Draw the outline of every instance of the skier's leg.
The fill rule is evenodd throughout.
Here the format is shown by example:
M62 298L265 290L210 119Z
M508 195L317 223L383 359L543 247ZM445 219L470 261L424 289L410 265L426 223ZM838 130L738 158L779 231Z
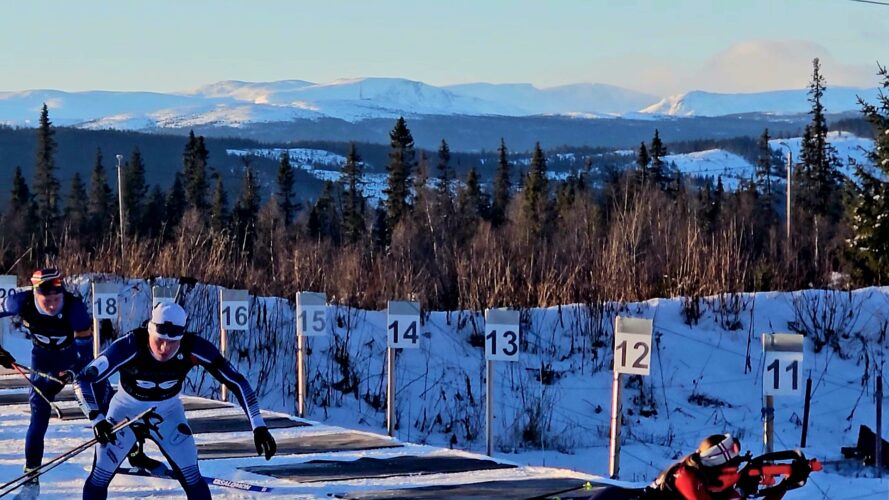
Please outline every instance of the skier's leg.
M51 413L51 406L31 387L29 395L29 400L31 411L30 422L25 441L26 470L36 468L41 465L44 452L44 440ZM34 384L48 399L53 400L63 386L39 376L32 374L30 378Z
M184 410L181 403L177 401L177 406L164 414L164 421L159 424L157 429L151 432L151 438L155 441L167 460L184 490L188 499L193 500L203 500L211 498L209 488L203 478L198 466L198 458L196 445L190 428L187 423Z
M93 465L91 472L84 484L83 495L84 500L101 500L107 497L109 485L123 459L135 440L135 435L126 427L115 434L116 442L97 446L95 450Z

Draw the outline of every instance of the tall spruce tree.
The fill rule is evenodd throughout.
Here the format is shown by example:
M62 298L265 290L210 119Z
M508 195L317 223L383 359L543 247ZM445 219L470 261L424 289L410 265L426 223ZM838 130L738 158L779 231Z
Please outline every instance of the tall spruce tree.
M180 172L176 172L174 176L174 181L164 200L164 211L166 218L167 227L171 229L179 225L185 213L190 208L194 208L188 206L186 199L186 191L183 180L183 176ZM172 231L168 233L172 235Z
M852 235L846 242L851 260L855 266L855 276L861 285L886 285L889 281L889 224L887 220L889 212L889 72L885 66L878 65L878 74L881 78L881 88L877 104L872 104L859 97L858 101L863 114L874 127L875 135L874 147L868 154L870 162L878 169L879 175L874 175L867 167L860 165L856 165L856 174L860 180L859 184L850 183L852 191L847 216Z
M256 236L256 223L261 201L258 182L251 165L250 157L243 157L244 171L240 194L232 213L233 225L236 231L237 241L243 251L251 254Z
M295 178L288 151L284 150L281 154L279 160L279 166L277 176L277 181L276 200L284 220L284 225L290 225L293 220L295 212L294 193L294 186Z
M11 184L9 204L1 220L4 237L17 242L16 251L20 251L29 241L32 235L39 229L35 224L37 220L36 207L20 166L16 166Z
M390 133L390 143L389 162L387 166L387 186L384 192L387 196L385 206L387 215L386 224L387 243L392 230L402 219L409 209L410 177L416 166L414 141L403 117L399 117Z
M474 166L469 169L464 185L458 192L456 203L456 210L460 220L459 232L463 234L464 241L474 232L479 219L486 216L486 214L489 209L488 200L481 188L478 172Z
M649 156L648 149L643 141L640 146L636 156L636 167L643 183L649 180L649 168L651 161L651 157Z
M454 171L450 164L451 156L449 147L446 141L442 139L438 152L436 196L435 204L437 216L444 225L444 227L449 229L453 221L454 211L454 197L453 193Z
M506 220L508 207L511 197L511 185L510 172L511 168L508 157L508 150L502 137L501 143L498 149L498 161L493 182L493 187L491 213L491 222L495 227L503 224Z
M659 130L656 129L648 153L650 156L650 162L647 168L647 176L648 180L653 183L661 189L666 190L671 177L667 175L664 158L667 154L667 150L659 135Z
M47 106L44 102L41 112L37 132L37 140L34 179L34 195L40 227L42 232L42 239L44 247L49 247L51 236L59 217L59 201L60 183L56 175L55 155L57 146L54 136L55 132L49 117Z
M772 176L774 159L774 155L769 144L770 137L768 129L766 127L760 136L757 145L757 158L755 168L755 183L758 193L770 202L773 202L772 198L774 194L772 184Z
M535 146L532 156L529 170L524 182L523 199L523 212L527 226L529 237L533 239L541 235L545 226L548 222L549 208L549 185L547 175L546 159L538 142Z
M210 214L210 224L213 231L217 232L221 232L227 228L229 219L228 206L228 196L220 176L216 176L215 188L214 190Z
M128 233L133 234L141 233L139 229L143 221L144 208L149 189L145 177L145 166L139 148L135 147L124 167L123 196L123 201L125 213L125 221Z
M194 132L190 130L188 139L183 154L183 178L184 188L188 208L194 208L203 214L208 207L207 200L208 185L207 176L209 154L203 136L195 137Z
M353 244L358 243L362 238L366 229L365 219L366 207L366 200L362 187L362 177L363 165L355 144L352 142L341 172L340 181L342 185L342 230L344 242Z
M820 71L820 61L816 57L813 61L813 76L809 86L808 97L811 107L812 121L805 127L800 154L800 160L797 176L799 189L796 190L799 207L804 213L826 218L835 223L841 215L841 189L843 177L839 170L841 162L834 147L827 141L828 129L822 100L825 88L825 80Z
M66 201L64 211L64 224L70 234L78 238L85 236L88 225L88 200L85 186L78 171L72 176L69 194Z
M115 218L115 214L113 204L112 191L108 183L107 175L103 163L103 157L101 149L97 147L93 168L91 172L90 181L87 212L89 233L96 240L100 240L106 229Z
M154 185L150 190L145 206L145 213L152 216L146 217L140 230L146 235L153 237L159 237L166 225L170 224L167 215L167 205L170 205L172 210L177 210L175 200L167 198L160 186ZM181 207L184 206L184 202L180 199L177 206ZM179 193L183 193L180 180L179 185ZM174 191L175 189L175 180L174 182ZM168 234L172 237L172 233Z

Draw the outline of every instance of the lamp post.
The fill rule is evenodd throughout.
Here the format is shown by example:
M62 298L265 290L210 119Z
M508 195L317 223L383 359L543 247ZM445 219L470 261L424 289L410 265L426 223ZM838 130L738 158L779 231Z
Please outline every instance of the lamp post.
M783 147L787 148L787 156L786 203L786 242L789 247L791 239L791 189L792 167L792 150L788 144L782 141L778 144Z
M122 185L123 181L122 168L121 162L124 155L118 154L116 155L117 163L118 185L119 215L120 237L121 259L121 264L122 272L125 259L125 232L123 198Z

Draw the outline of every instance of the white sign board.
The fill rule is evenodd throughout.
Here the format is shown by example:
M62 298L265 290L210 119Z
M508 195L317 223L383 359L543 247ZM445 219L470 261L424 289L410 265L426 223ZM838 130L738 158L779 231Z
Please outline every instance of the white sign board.
M499 309L488 309L485 313L485 360L518 361L520 348L520 323L518 311Z
M17 280L15 275L0 275L0 303L1 305L8 296L13 295L17 292L16 288ZM10 319L6 318L2 318L0 321L0 340L1 342L3 337L9 330L9 325Z
M228 331L243 331L249 329L249 292L246 290L237 290L221 289L220 312L220 324L222 329Z
M93 283L92 312L95 319L116 319L118 315L120 307L119 308L118 286L110 283Z
M418 302L398 301L389 301L387 313L387 347L392 348L419 348L420 326L420 308Z
M298 292L296 296L297 314L297 336L321 336L326 335L328 328L328 311L326 295L322 293L308 292Z
M614 371L620 373L643 375L649 375L650 369L653 324L652 320L639 318L628 318L617 316L615 320Z
M796 334L763 334L762 338L765 361L763 365L763 391L766 396L799 396L802 392L803 346L803 336Z
M161 286L152 286L152 310L161 302L171 303L175 303L175 290L173 287Z

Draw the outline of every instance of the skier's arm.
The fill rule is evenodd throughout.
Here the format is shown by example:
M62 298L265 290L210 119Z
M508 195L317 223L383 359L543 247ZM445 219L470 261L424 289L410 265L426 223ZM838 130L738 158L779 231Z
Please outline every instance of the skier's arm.
M77 355L79 361L78 368L84 366L93 359L93 341L92 322L85 305L79 298L72 308L70 314L69 319L71 326L74 331L74 344Z
M675 474L675 479L674 484L677 491L684 500L710 500L713 498L708 491L705 484L693 473L684 467L680 467Z
M21 308L21 303L24 298L25 292L21 292L5 296L4 300L0 300L0 318L17 315Z
M248 381L227 362L219 351L211 344L202 338L195 335L193 341L192 357L215 378L225 385L228 389L236 395L254 430L265 425L260 412L258 402L254 392Z
M135 337L132 333L116 341L85 367L77 376L75 380L75 393L82 410L89 419L95 422L104 418L94 395L93 385L102 382L119 370L123 365L135 357L137 353Z

